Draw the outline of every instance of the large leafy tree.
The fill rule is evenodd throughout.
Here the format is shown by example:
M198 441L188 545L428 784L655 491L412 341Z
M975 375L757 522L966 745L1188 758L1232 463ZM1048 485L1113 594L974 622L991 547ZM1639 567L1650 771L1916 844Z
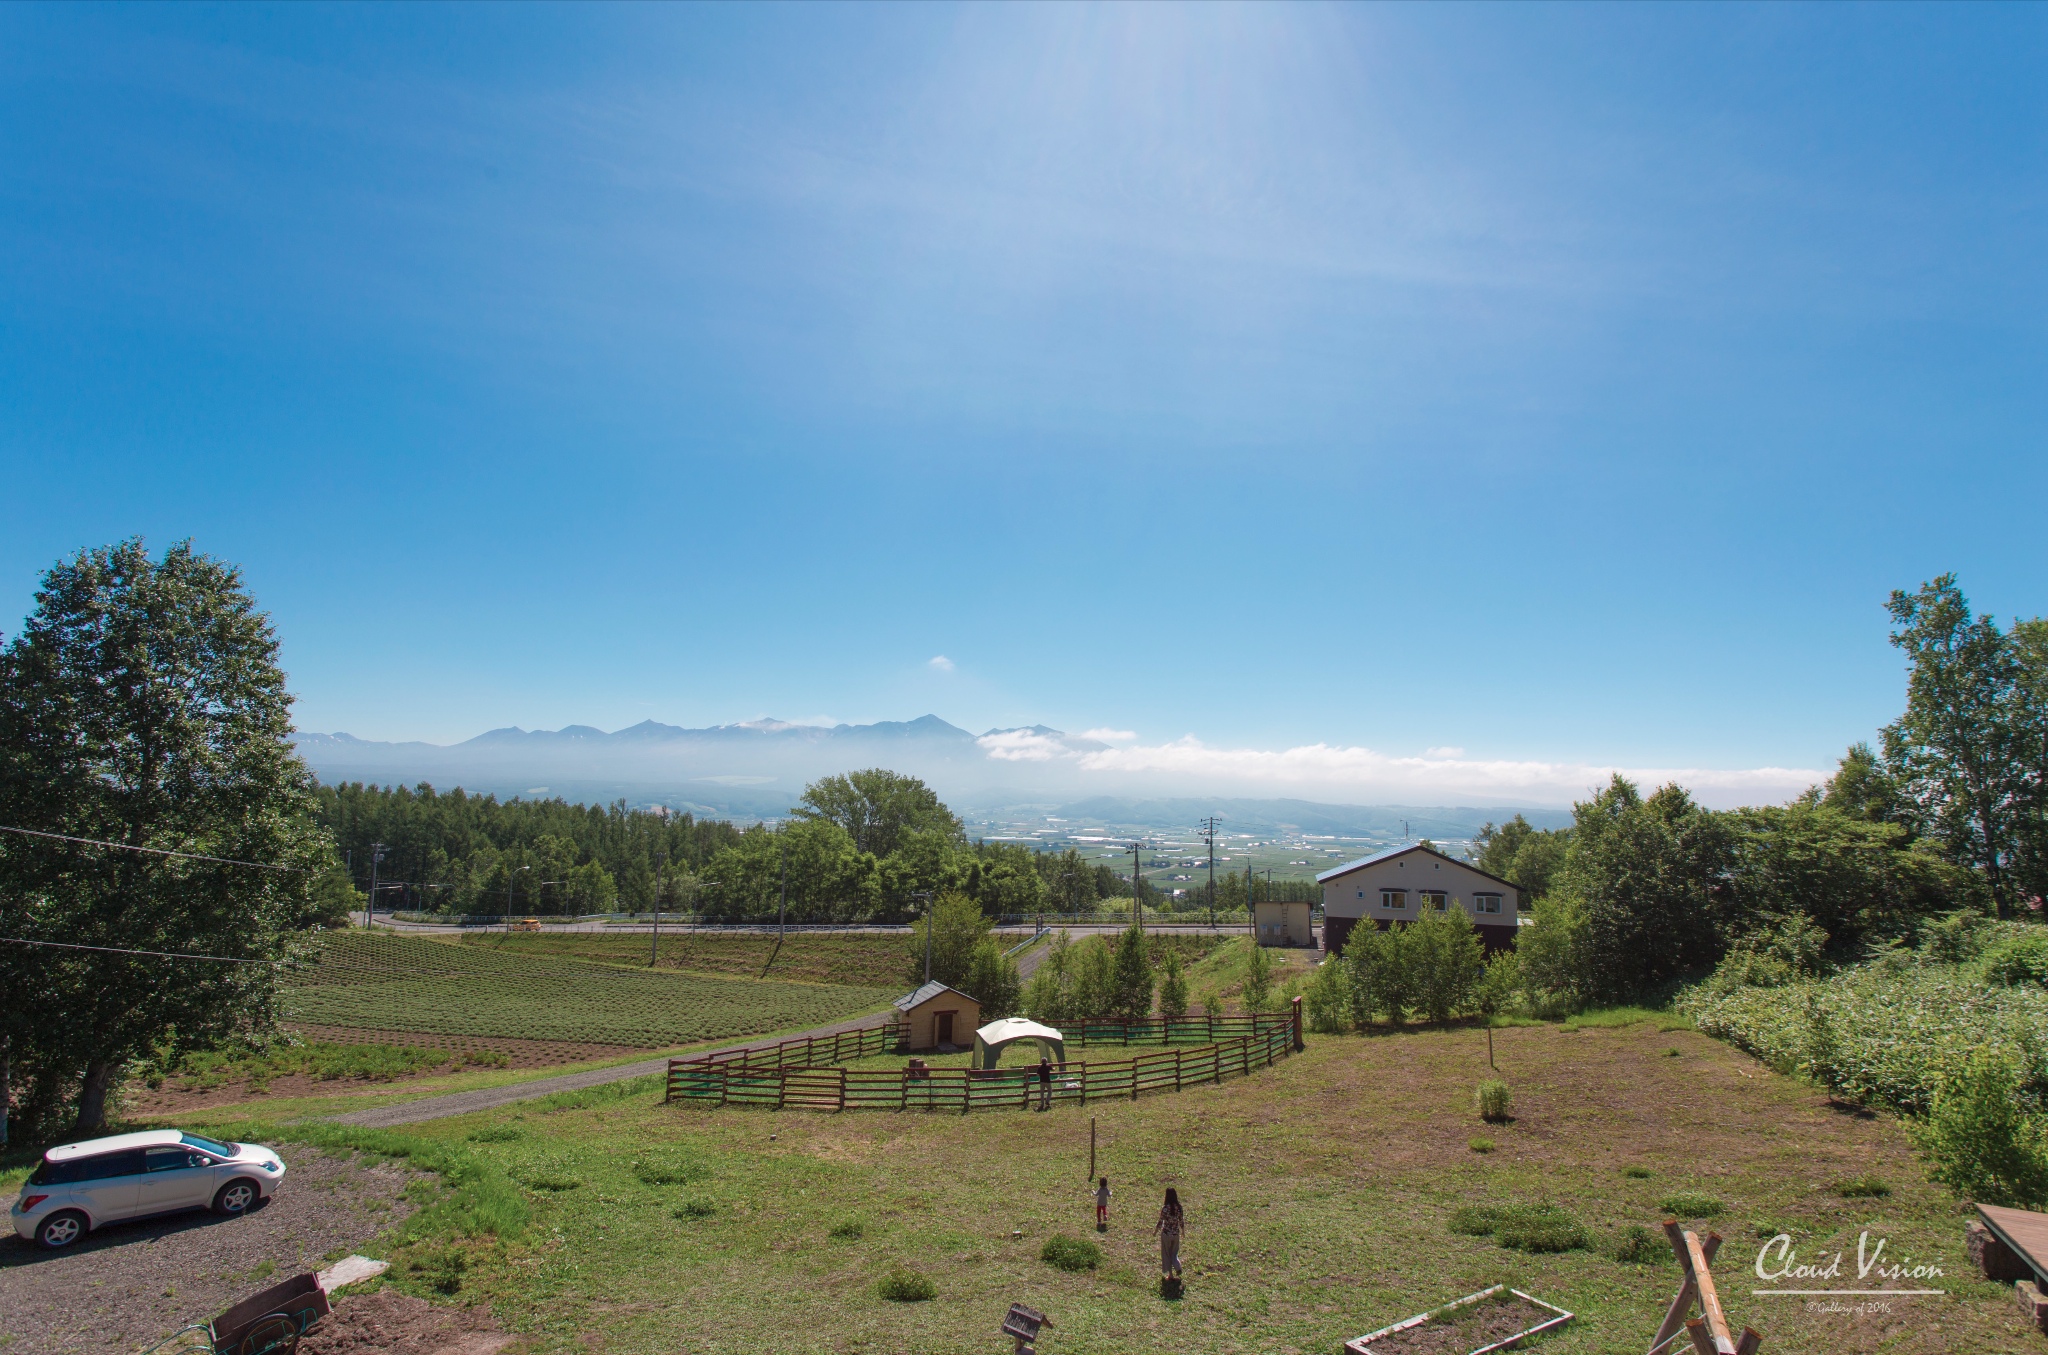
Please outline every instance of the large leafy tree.
M856 849L884 858L896 853L910 833L929 833L957 843L964 841L962 825L929 787L918 778L874 767L824 778L807 786L801 804L792 811L799 818L834 822L852 838Z
M1909 804L1922 832L1939 840L1952 858L1979 871L1996 911L2008 912L2037 852L2028 850L2038 833L2042 765L2048 748L2037 692L2045 683L2028 669L2035 627L2020 627L2020 641L2000 631L1990 618L1973 614L1953 575L1944 574L1912 593L1894 591L1887 606L1897 627L1890 638L1910 659L1906 711L1883 731L1884 756L1892 778Z
M278 1016L281 964L333 850L313 818L309 774L290 747L290 704L271 627L243 587L238 571L181 543L156 559L136 540L83 553L47 573L24 629L0 654L0 824L187 855L169 856L0 834L0 935L103 949L0 945L0 981L11 1048L27 1053L44 1106L74 1095L78 1130L100 1129L121 1067L147 1050L202 1047L271 1030ZM205 960L157 958L132 951L223 957Z

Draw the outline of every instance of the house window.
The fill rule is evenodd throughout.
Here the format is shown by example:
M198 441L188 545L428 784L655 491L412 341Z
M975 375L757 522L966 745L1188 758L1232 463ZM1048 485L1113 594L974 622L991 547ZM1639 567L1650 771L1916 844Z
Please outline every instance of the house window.
M1437 911L1444 911L1447 904L1447 895L1445 891L1439 890L1422 890L1421 895L1424 906L1432 908Z
M1493 893L1474 894L1474 904L1476 912L1496 914L1501 911L1502 895Z
M1383 908L1399 910L1406 908L1406 891L1398 889L1382 889L1381 894L1381 904Z

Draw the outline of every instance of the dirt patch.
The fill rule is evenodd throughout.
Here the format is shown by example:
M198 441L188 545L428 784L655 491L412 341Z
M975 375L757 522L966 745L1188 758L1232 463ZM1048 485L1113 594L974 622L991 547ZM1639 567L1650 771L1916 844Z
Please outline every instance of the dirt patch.
M1556 1318L1557 1314L1512 1296L1497 1296L1423 1324L1383 1336L1365 1347L1376 1355L1465 1355Z
M371 1294L340 1299L331 1315L321 1321L299 1345L301 1355L493 1355L514 1338L496 1330L487 1307L438 1306L388 1289Z
M375 1166L288 1145L281 1149L290 1171L274 1199L240 1218L223 1218L202 1210L105 1226L67 1252L48 1252L10 1235L0 1242L0 1333L5 1355L133 1352L192 1322L208 1320L242 1298L295 1274L318 1269L330 1252L355 1250L412 1211L401 1195L412 1174L392 1163Z

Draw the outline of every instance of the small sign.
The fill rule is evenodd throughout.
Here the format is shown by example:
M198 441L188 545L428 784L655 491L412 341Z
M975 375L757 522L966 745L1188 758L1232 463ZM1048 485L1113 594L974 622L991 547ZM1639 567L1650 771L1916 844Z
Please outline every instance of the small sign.
M1049 1318L1042 1312L1023 1304L1013 1304L1002 1325L1002 1333L1016 1338L1021 1342L1035 1341L1042 1327L1051 1325Z

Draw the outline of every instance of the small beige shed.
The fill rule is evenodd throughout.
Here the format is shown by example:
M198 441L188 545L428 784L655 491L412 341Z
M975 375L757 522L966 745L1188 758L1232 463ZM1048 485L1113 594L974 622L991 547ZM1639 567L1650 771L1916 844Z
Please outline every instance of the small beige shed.
M1310 903L1304 902L1259 901L1254 904L1253 912L1256 942L1262 946L1308 946L1313 944Z
M972 997L934 981L895 1001L894 1005L902 1014L906 1049L913 1052L939 1049L946 1046L965 1047L972 1043L977 1028L982 1024L980 1003Z

